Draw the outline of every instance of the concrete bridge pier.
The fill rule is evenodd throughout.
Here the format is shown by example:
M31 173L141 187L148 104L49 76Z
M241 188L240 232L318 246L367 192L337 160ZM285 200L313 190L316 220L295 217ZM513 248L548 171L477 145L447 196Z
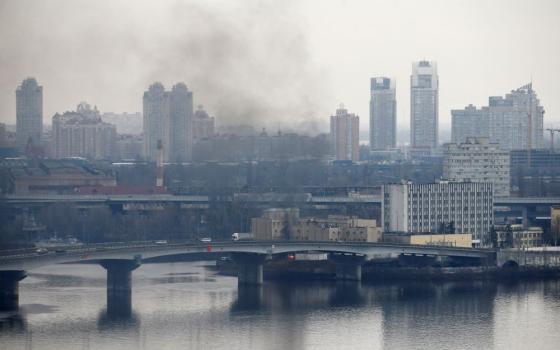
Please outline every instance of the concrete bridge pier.
M238 270L238 285L261 285L263 282L263 264L266 259L266 255L262 254L250 253L232 253L232 260L236 263Z
M140 266L140 259L106 259L100 261L100 265L107 270L107 313L111 316L119 316L124 317L132 313L131 294L131 283L132 271Z
M350 255L339 253L329 253L329 259L335 263L336 275L336 279L342 281L361 281L362 277L362 265L365 261L365 256L357 255Z
M19 307L19 282L27 276L26 272L22 270L4 270L0 272L0 311L16 311Z

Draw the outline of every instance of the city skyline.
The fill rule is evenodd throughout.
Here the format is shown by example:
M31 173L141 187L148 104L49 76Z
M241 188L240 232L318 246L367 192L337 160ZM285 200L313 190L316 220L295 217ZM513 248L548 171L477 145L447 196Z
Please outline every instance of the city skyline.
M560 0L324 0L0 0L0 348L202 349L495 349L557 349L560 317L560 109L557 84L560 79Z
M134 11L125 11L129 3L118 1L111 5L74 2L61 6L69 21L58 22L49 6L38 3L23 10L26 1L3 3L3 13L11 18L3 18L1 66L11 68L2 72L3 79L0 83L0 121L10 124L15 123L15 107L10 103L15 85L28 76L35 76L49 93L45 95L44 115L47 124L55 113L82 100L91 101L105 111L141 111L138 97L152 81L162 81L166 86L175 81L185 81L201 98L200 102L223 123L245 122L260 120L276 128L293 125L312 131L328 131L328 124L324 119L341 100L359 115L368 115L368 84L371 76L393 76L398 84L397 101L401 101L397 114L398 129L409 129L409 94L407 90L410 62L424 59L437 61L440 79L440 127L442 132L449 131L451 123L450 111L469 105L483 105L489 96L496 95L532 80L547 111L545 125L559 124L560 104L555 97L555 82L560 78L557 63L560 53L555 44L560 28L554 17L560 5L554 2L541 1L541 6L530 6L521 2L507 2L507 15L502 12L506 2L445 4L432 0L422 5L402 2L395 4L345 4L335 1L325 3L320 16L311 16L313 5L307 2L281 4L254 2L235 6L212 0L207 6L195 3L173 7L171 3L157 4L140 3ZM112 29L111 33L92 38L84 28L99 24ZM356 18L345 30L324 28L335 19ZM173 10L183 16L188 9L201 18L178 24L174 22ZM254 19L253 13L258 13L257 26L269 25L269 29L256 34L246 22ZM338 46L359 52L361 55L332 55L332 48ZM388 15L378 17L375 22L362 20L373 10ZM21 18L25 12L37 19L23 28ZM415 12L428 18L425 25L414 24ZM73 48L73 55L53 55L63 47ZM386 36L376 34L380 28L400 28ZM144 25L139 19L149 13L155 24ZM451 33L440 32L441 25L448 25L453 29ZM52 29L51 34L41 33L47 22ZM104 53L104 60L93 59L96 51ZM19 33L17 43L4 35ZM40 39L40 47L30 47L26 42L36 42ZM209 51L196 50L205 43L209 44ZM165 30L156 25L163 21L169 25ZM459 54L468 45L470 55ZM230 30L238 32L240 37L230 37ZM361 129L366 130L369 123L363 119ZM87 82L76 89L75 81ZM519 51L519 42L525 44L526 49ZM223 14L232 18L223 23ZM277 18L276 13L282 14L283 20ZM500 22L491 21L499 15ZM211 57L221 57L218 63ZM507 38L496 42L495 37Z

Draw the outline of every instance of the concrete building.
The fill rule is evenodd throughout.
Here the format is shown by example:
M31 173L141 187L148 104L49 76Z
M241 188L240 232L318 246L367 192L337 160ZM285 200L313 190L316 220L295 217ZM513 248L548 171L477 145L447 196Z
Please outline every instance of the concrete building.
M39 86L35 78L26 78L16 90L16 145L20 152L25 150L28 144L39 146L41 142L41 137L43 125L43 87Z
M143 131L143 118L142 113L138 112L134 113L129 113L125 112L121 113L108 112L104 112L101 116L103 121L116 126L117 132L119 134L140 135Z
M411 115L410 120L411 135L410 140L412 148L427 149L435 149L438 145L438 135L439 81L436 62L422 61L412 63L411 88Z
M550 213L551 221L551 234L552 242L555 246L559 244L560 242L560 206L552 206L551 209L551 215Z
M5 124L0 123L0 158L11 157L17 157L17 151L15 146L16 140L15 132L10 132Z
M402 244L425 245L444 246L457 247L472 248L472 235L470 234L457 233L447 234L436 233L422 234L405 233L401 232L385 232L383 235L383 242Z
M395 80L384 77L376 77L371 79L370 92L370 151L384 151L396 148L396 99Z
M326 218L301 218L297 224L293 225L291 239L295 240L312 241L334 241L357 242L376 242L380 241L382 236L381 229L377 227L376 220L362 219L354 217L330 215Z
M116 129L114 125L103 122L96 107L92 109L89 104L82 102L78 106L76 111L67 112L53 116L52 129L52 143L51 148L54 158L77 157L81 157L93 159L115 159Z
M543 243L543 229L540 227L530 227L526 228L520 224L516 224L512 225L495 225L494 227L496 238L497 247L502 248L526 248L541 247Z
M553 152L549 149L541 149L537 150L531 150L531 168L545 168L549 167L552 168L560 166L560 153ZM528 160L529 152L526 150L511 150L510 153L510 164L512 168L520 167L524 167L528 165Z
M298 208L275 208L265 210L260 218L251 218L251 232L256 240L274 240L279 239L309 241L337 241L360 242L377 242L381 240L381 230L376 224L376 220L364 219L354 217L331 215L326 218L300 218Z
M342 104L336 111L336 115L330 117L330 134L336 160L350 160L355 162L359 160L359 116L353 114L349 114Z
M475 245L487 246L491 244L489 234L493 221L493 183L460 183L441 181L439 183L423 184L402 183L383 186L382 225L385 232L433 233L434 232L465 233L471 234Z
M466 142L458 144L452 143L444 144L443 174L443 179L455 182L489 182L494 184L494 197L510 197L510 157L509 152L501 150L497 143L490 143L488 138L467 138Z
M172 90L168 92L161 83L157 82L150 86L143 96L143 117L144 157L150 161L156 161L158 156L158 140L163 147L163 162L183 162L191 159L192 153L192 129L193 107L193 95L184 83L179 83L173 86Z
M135 160L140 158L142 154L143 139L141 135L135 135L126 134L122 135L118 135L116 143L116 152L115 159L122 160Z
M528 148L531 143L531 149L539 149L544 148L543 123L544 110L531 85L527 84L511 92L504 97L498 96L489 97L489 105L478 109L471 104L462 110L452 110L452 142L457 143L465 142L467 137L488 137L491 142L498 143L503 150L523 150Z
M253 237L257 240L270 240L289 239L291 230L291 226L299 221L299 209L295 208L272 208L264 211L261 217L251 219L251 232L253 233Z
M166 92L164 87L161 83L157 82L150 86L143 96L143 154L146 160L151 161L156 161L158 157L158 141L163 144L165 139L169 137L169 133L165 131L168 124L169 114L169 92ZM164 150L164 160L165 156L169 150Z
M0 123L0 147L6 147L8 144L8 133L6 129L6 125L4 123Z
M204 110L202 105L198 105L196 113L195 111L192 122L193 140L193 144L197 142L202 139L206 139L214 136L215 122L215 117L210 117L208 113Z
M168 137L164 139L164 149L169 149L166 161L171 162L184 162L190 160L192 156L192 140L193 98L193 94L184 83L179 83L174 85L170 93L170 97L169 116L167 128L168 133Z
M91 163L83 159L65 159L61 160L47 159L36 161L21 158L19 159L13 159L0 162L0 168L4 168L8 169L12 183L13 192L16 194L75 194L80 187L89 186L116 186L116 178L114 174L105 172L97 168Z

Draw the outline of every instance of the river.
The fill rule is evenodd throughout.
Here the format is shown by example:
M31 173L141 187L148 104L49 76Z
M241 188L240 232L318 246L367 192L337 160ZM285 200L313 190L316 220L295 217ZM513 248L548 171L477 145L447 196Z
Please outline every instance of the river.
M326 282L266 282L263 287L237 289L237 278L218 275L209 266L210 262L146 264L133 272L132 310L125 312L106 310L105 270L96 265L53 265L30 271L29 276L20 283L20 311L14 314L0 314L0 349L274 349L558 349L560 345L560 281L501 283L479 282L365 284Z

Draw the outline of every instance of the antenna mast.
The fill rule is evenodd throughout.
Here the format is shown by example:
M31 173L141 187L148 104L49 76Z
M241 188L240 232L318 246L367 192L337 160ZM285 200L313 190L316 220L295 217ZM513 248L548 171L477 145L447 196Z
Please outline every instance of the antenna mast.
M530 169L532 162L532 158L531 160L532 152L532 102L533 98L532 93L532 78L531 81L528 85L529 103L528 124L528 140L527 144L528 150L528 166Z

